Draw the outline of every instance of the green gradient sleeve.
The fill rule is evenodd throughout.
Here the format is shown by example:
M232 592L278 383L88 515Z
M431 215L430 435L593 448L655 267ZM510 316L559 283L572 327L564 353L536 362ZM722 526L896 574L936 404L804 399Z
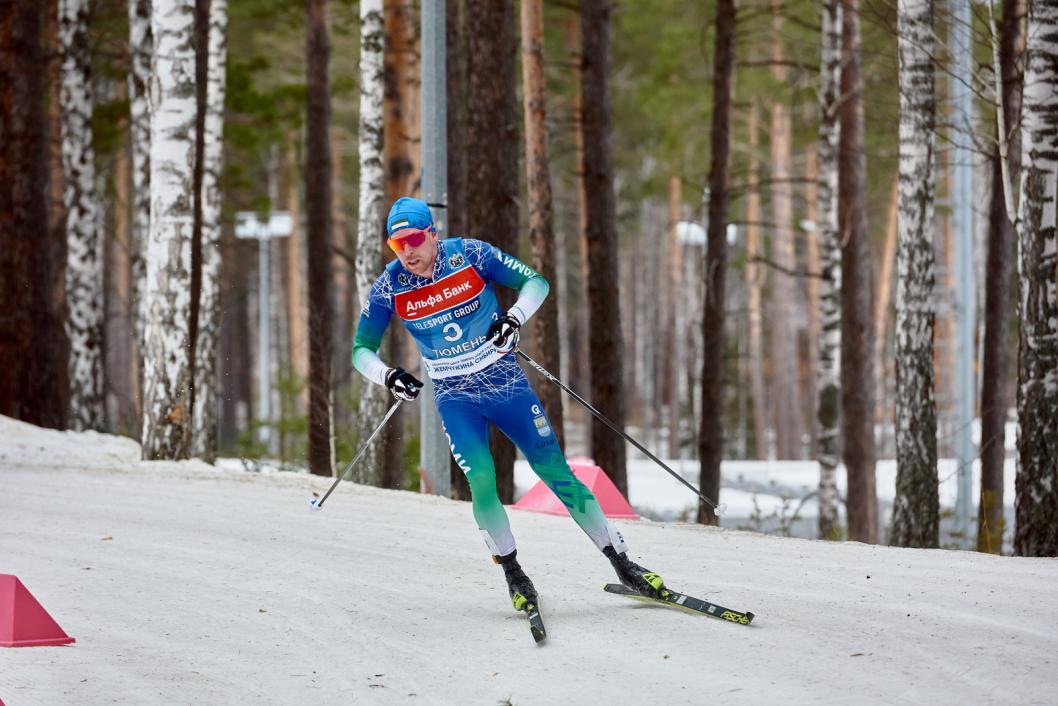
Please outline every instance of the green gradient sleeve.
M362 310L357 328L352 351L352 363L356 370L369 380L381 385L385 385L385 375L389 368L377 355L390 319L393 313L392 294L388 273L384 272L376 281Z

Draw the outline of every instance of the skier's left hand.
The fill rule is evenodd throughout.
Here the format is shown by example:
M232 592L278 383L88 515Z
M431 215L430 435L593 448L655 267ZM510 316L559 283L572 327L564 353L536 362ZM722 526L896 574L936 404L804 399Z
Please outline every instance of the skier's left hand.
M506 353L512 350L517 346L519 339L519 334L520 322L507 312L504 316L492 322L485 336L494 343L496 347Z

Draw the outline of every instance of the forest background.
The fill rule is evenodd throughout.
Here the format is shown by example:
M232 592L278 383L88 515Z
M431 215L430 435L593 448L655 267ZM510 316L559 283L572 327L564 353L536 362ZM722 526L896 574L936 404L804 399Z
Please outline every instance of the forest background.
M820 445L821 258L819 234L821 42L826 40L820 2L777 2L566 2L543 2L542 48L553 239L545 248L553 266L555 329L534 318L523 333L523 347L605 411L612 410L627 431L665 459L700 458L710 446L701 429L718 429L724 459L815 459L827 453ZM367 18L366 3L269 0L212 1L212 11L226 7L222 169L217 173L219 219L215 389L208 434L177 455L231 456L293 468L341 469L379 418L378 398L350 365L350 347L365 288L357 267L369 251L381 272L381 226L364 228L364 38L369 18L381 31L383 128L379 137L385 208L398 195L422 195L421 8L419 2L376 2L383 16ZM146 2L48 0L38 11L49 234L41 245L65 256L70 200L63 159L64 11L80 10L92 98L90 142L98 207L101 296L101 413L80 416L77 390L44 425L105 430L145 440L141 295L145 232L137 221L132 29L130 19ZM999 380L1000 432L978 433L978 446L998 448L1001 488L1006 424L1018 420L1018 277L1001 278L1002 326L986 328L989 244L996 236L992 207L997 159L993 40L987 5L971 4L972 75L959 74L947 49L952 20L946 3L928 4L936 46L935 215L927 229L936 263L931 332L932 395L918 401L935 407L934 483L938 457L951 457L960 427L957 400L952 166L955 145L969 146L974 170L975 406L981 413L987 379ZM523 113L526 32L517 3L448 0L448 234L482 238L538 264L527 112ZM901 85L896 2L841 2L859 18L858 54L865 172L859 209L865 214L864 267L842 273L841 288L868 294L865 345L872 364L867 415L875 446L868 463L898 456L897 323ZM715 174L718 107L729 115L722 329L720 349L703 340L711 182ZM358 471L361 482L419 490L419 416L405 411L385 431L380 454ZM554 420L558 403L567 456L593 455L627 495L624 452L611 458L587 414L537 385ZM313 325L310 314L323 316L331 343L321 348L331 367L322 394L332 402L329 464L310 459ZM611 159L612 241L592 240L590 172L608 159L591 139L596 126ZM269 272L259 272L259 242L235 236L250 211L265 217L271 210L290 213L292 229L267 243ZM321 208L318 167L328 161L328 288L320 290L311 219ZM1045 539L1015 551L1055 554L1058 503L1050 496L1039 519ZM889 521L866 513L869 532L820 523L820 535L878 541ZM732 40L729 106L717 99L718 33ZM383 354L395 364L418 369L413 343L393 326ZM955 124L949 95L958 82L976 90L971 125ZM976 527L978 548L999 552L1004 523L1000 488L998 518ZM494 439L502 498L511 502L513 450ZM619 355L606 357L592 347L607 315L619 326ZM585 79L602 35L605 100L594 100ZM719 404L704 404L703 355L716 355ZM1044 421L1044 478L1054 475L1055 415ZM1005 31L1026 19L1025 3L1007 2L996 9ZM322 80L328 103L324 134L310 106ZM50 265L51 302L65 300L70 284ZM604 307L587 289L596 282L609 281L618 295ZM199 0L197 46L204 47L211 3ZM598 385L614 375L620 380L617 406ZM985 366L985 338L997 339L1003 355ZM330 39L323 72L312 36ZM603 272L593 256L609 247L617 256ZM458 469L452 469L453 496L468 497ZM994 505L995 477L974 493ZM270 334L268 355L260 351L262 311ZM724 9L733 12L733 33L722 30ZM326 157L310 143L326 133ZM703 457L703 491L710 489Z

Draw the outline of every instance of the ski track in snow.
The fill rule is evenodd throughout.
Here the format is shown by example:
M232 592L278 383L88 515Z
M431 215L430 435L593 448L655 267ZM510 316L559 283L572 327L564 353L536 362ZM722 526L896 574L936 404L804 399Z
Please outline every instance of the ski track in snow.
M675 588L758 616L749 628L606 595L600 587L614 578L608 564L568 518L510 511L522 563L538 587L549 638L535 647L524 616L511 611L501 571L489 561L466 503L342 483L321 512L309 511L311 492L323 493L332 480L289 473L262 474L218 470L198 462L141 462L134 441L99 434L45 431L0 416L0 573L15 573L77 643L71 646L0 649L0 700L8 706L79 704L525 704L989 703L1054 704L1058 694L1058 561L818 542L668 523L618 522L634 554Z

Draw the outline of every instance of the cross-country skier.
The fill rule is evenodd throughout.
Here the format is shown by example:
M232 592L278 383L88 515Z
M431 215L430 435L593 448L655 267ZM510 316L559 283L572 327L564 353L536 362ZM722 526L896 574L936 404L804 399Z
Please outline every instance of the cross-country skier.
M623 537L605 518L594 496L572 473L541 406L513 352L519 337L519 329L540 306L549 292L549 282L527 265L481 240L451 238L439 242L428 205L421 200L402 196L393 204L387 219L388 244L398 256L375 281L360 316L353 351L353 366L370 381L387 386L397 398L414 401L424 383L400 367L390 367L376 355L388 324L394 312L418 342L425 372L434 383L436 404L454 458L470 484L474 517L494 561L502 566L515 609L537 603L537 592L517 561L516 543L504 508L498 498L494 465L489 448L489 423L495 425L516 444L535 472L562 500L575 521L609 559L623 585L655 598L663 587L662 577L629 560ZM507 312L501 310L491 284L495 283L517 290L519 298Z

